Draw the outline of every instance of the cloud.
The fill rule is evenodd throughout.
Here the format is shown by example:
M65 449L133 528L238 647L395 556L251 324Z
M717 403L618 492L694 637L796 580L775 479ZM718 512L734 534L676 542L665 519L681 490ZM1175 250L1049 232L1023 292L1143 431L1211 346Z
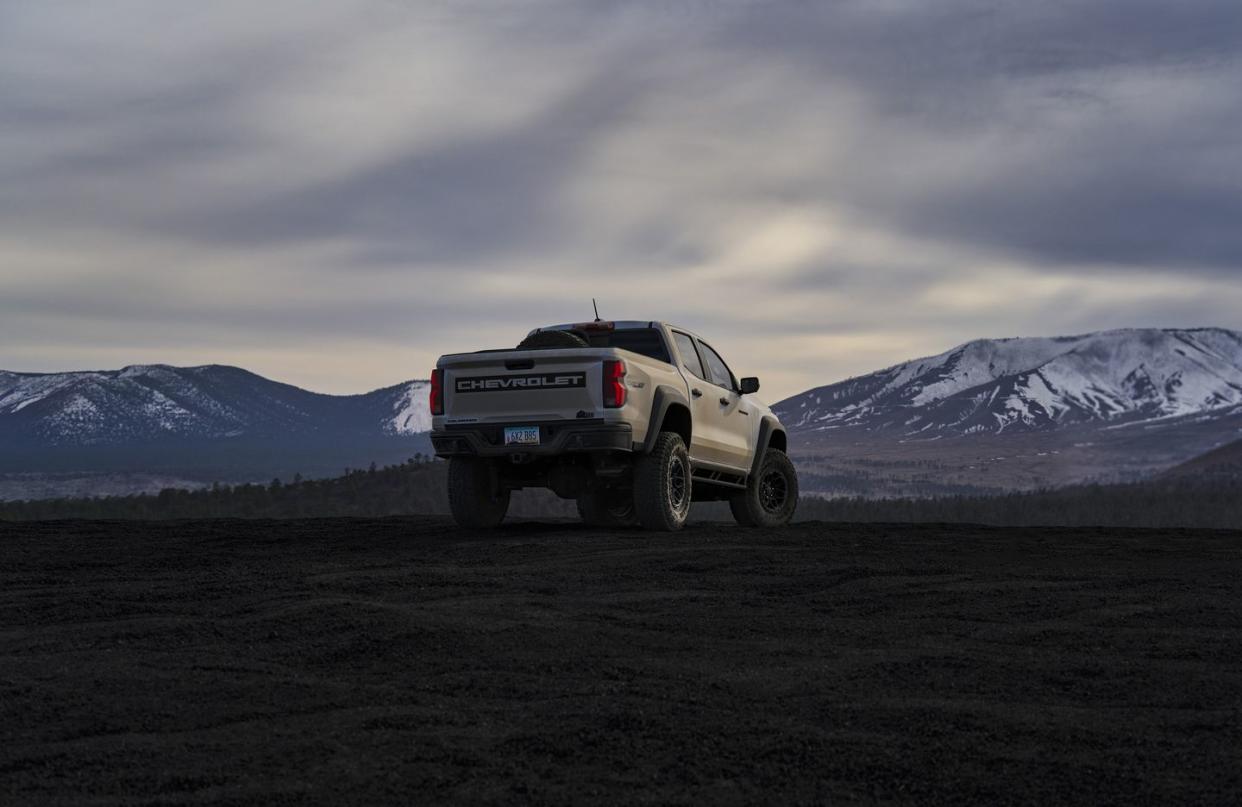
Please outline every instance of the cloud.
M1071 4L854 0L849 2L503 3L217 3L188 6L121 0L106 9L54 2L0 7L0 366L30 369L167 360L237 362L282 379L345 392L423 374L439 352L512 344L532 325L584 316L594 295L609 316L668 318L709 333L733 363L765 376L765 390L778 396L980 336L1075 332L1120 325L1242 325L1236 281L1242 261L1242 147L1234 134L1242 123L1242 13L1233 2L1101 0Z

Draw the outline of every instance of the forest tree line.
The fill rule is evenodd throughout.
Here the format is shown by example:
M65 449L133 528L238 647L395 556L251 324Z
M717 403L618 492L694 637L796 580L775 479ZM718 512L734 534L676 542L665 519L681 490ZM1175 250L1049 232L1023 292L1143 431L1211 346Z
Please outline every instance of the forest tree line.
M1043 491L1005 494L883 499L802 497L796 519L838 522L877 522L974 523L1000 525L1178 527L1242 528L1242 480L1237 477L1206 477L1114 485L1086 485ZM100 498L70 498L0 503L0 520L93 519L152 519L374 517L447 513L446 464L421 455L403 464L362 470L347 469L342 476L326 479L273 480L267 484L216 485L198 490L165 489L161 493ZM525 491L515 495L510 512L513 517L575 517L574 502L559 499L547 491ZM702 520L729 520L728 507L716 503L696 506L691 518Z

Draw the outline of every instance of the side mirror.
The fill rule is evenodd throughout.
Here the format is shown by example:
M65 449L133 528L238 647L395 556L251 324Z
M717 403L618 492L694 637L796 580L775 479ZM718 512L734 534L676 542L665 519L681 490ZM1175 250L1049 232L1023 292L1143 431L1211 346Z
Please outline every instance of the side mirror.
M757 392L760 388L760 380L756 377L745 377L740 379L739 386L739 391L743 394L751 394Z

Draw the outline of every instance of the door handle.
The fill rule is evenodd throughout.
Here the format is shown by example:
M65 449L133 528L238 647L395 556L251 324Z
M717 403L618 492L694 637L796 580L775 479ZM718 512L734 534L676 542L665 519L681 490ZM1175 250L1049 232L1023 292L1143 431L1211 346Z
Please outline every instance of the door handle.
M727 406L730 404L730 400L726 397L719 397L719 403L723 406Z
M697 398L701 398L703 393L698 389L692 389L691 392L692 397Z

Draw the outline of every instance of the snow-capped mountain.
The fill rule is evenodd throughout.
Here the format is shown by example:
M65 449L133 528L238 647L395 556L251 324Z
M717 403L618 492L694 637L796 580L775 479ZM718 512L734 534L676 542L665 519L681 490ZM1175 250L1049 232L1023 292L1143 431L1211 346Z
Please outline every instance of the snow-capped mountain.
M991 339L973 341L936 356L913 360L871 374L811 390L781 402L775 409L791 431L822 432L833 430L908 438L930 438L985 433L1040 432L1073 425L1112 426L1185 417L1225 415L1242 411L1242 333L1221 329L1126 329L1070 337Z
M344 396L323 395L269 380L236 367L214 365L184 368L150 364L111 371L40 374L0 372L0 446L82 446L253 438L270 439L335 435L406 436L430 430L426 381L412 381L360 395Z

